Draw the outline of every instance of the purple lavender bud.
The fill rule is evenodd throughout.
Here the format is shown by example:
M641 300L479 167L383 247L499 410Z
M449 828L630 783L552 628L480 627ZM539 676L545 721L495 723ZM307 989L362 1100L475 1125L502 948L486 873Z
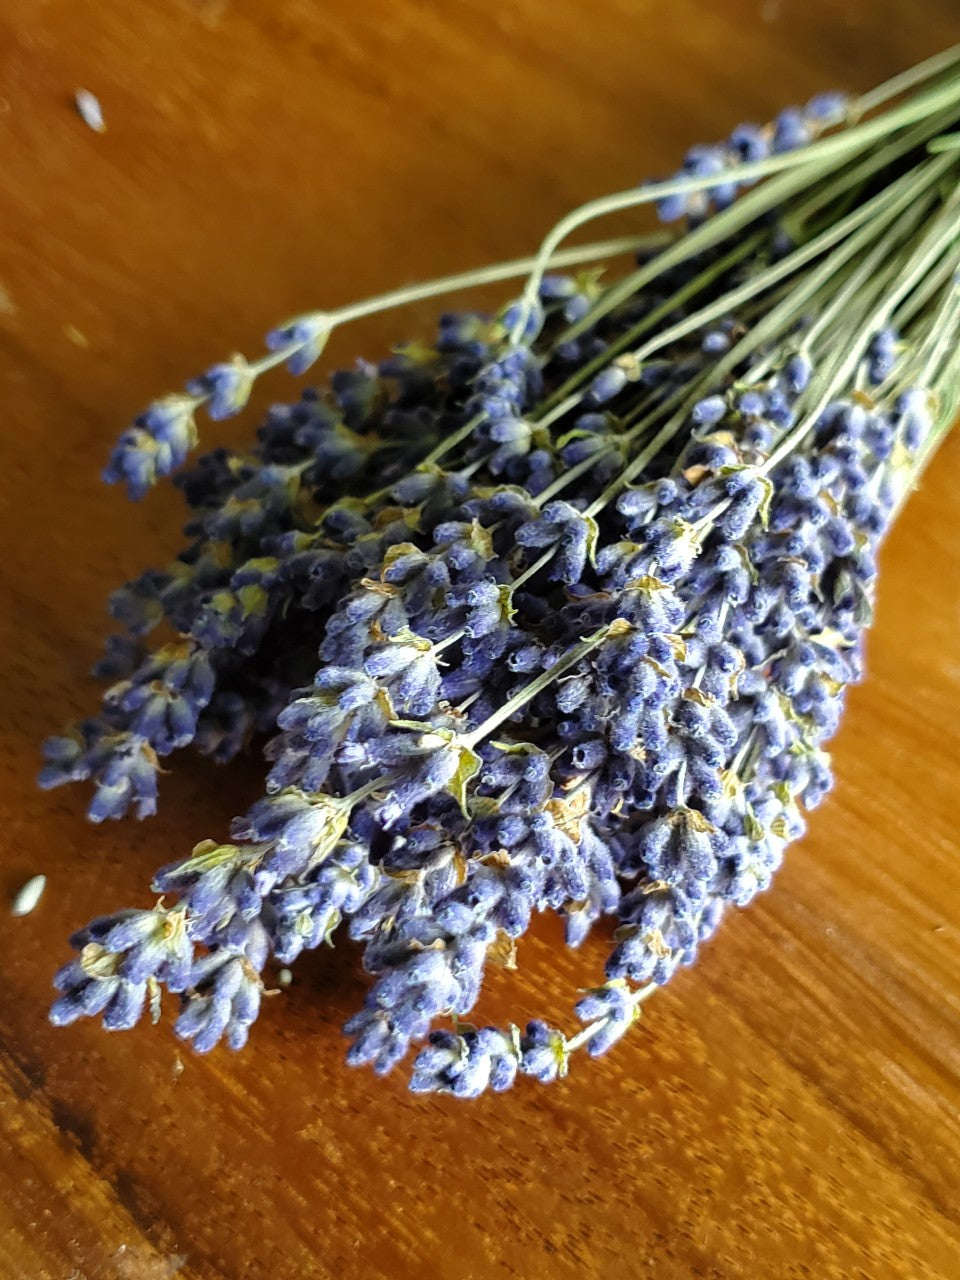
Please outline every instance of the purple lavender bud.
M743 477L739 487L726 509L718 518L717 523L724 535L732 541L737 541L745 535L753 523L767 492L762 479L748 475ZM728 484L728 493L732 486Z
M627 385L629 380L626 371L618 365L610 365L597 374L590 386L587 396L588 402L597 405L605 404L615 398Z
M114 996L119 985L119 979L114 979L89 983L73 988L53 1003L49 1012L49 1020L53 1026L68 1026L82 1017L93 1017L101 1013Z
M192 1041L193 1048L200 1053L209 1052L215 1047L227 1026L230 1010L228 1002L217 1002L208 997L195 997L188 1002L175 1022L174 1031L182 1039Z
M585 995L576 1006L577 1016L585 1022L598 1024L587 1044L591 1056L600 1056L615 1044L631 1026L636 1017L636 1007L627 988L612 983Z
M808 120L813 122L822 127L840 123L845 119L850 103L847 95L838 91L828 91L816 95L809 100L804 109L804 114Z
M683 171L693 176L702 177L720 176L726 171L730 158L721 146L698 144L688 149L684 160ZM709 188L707 193L717 208L724 208L732 201L736 192L736 184L726 181Z
M579 293L569 299L564 306L562 312L564 321L568 326L578 323L590 314L593 307L593 301L589 293Z
M519 341L525 343L531 343L537 338L544 324L544 314L543 309L539 302L528 304L517 302L506 308L501 315L501 322L506 330L512 331L515 325L523 318L523 327L519 336Z
M710 355L718 355L723 354L730 349L731 342L728 334L720 330L712 330L705 335L701 343L701 348L704 353Z
M912 389L900 394L895 402L894 411L898 420L904 446L911 453L916 452L926 437L932 425L932 418L929 405L929 394L920 390Z
M778 153L796 149L806 145L811 139L811 130L801 111L796 108L787 108L778 115L775 122L774 135L772 149L774 153Z
M728 144L730 148L743 163L752 163L765 159L770 153L770 141L766 132L759 126L750 123L737 126L730 135Z
M706 426L716 424L727 414L727 405L724 397L716 395L702 399L695 405L691 415L692 422L697 426Z
M606 748L604 742L600 739L594 739L578 744L572 749L571 756L575 768L587 772L597 769L603 762L606 756Z
M183 462L187 454L196 445L196 429L193 419L194 399L182 396L169 396L152 404L121 437L102 476L107 483L126 482L129 497L135 500L141 498L159 477L167 475Z
M187 389L191 395L206 398L208 402L207 408L212 419L219 420L235 415L246 405L253 385L254 373L242 357L237 356L230 362L213 365L201 376L188 382Z
M804 391L808 385L813 371L811 363L805 356L798 354L790 358L784 368L783 375L787 388L791 394L798 395Z
M656 203L656 210L659 220L665 223L674 222L683 217L688 210L689 195L684 193L677 193L659 198Z
M298 377L306 372L322 353L330 332L330 322L326 316L318 315L303 317L271 330L266 336L266 345L270 351L279 351L291 348L287 365L291 373Z
M568 275L554 274L548 273L542 277L539 287L540 297L545 301L565 300L570 298L576 294L578 286L574 278Z
M763 416L766 408L765 397L758 391L749 391L744 393L738 398L737 409L744 418L759 418Z
M107 638L104 656L93 666L92 673L99 678L114 681L130 678L143 661L144 650L139 638L127 635L112 635Z
M521 1039L521 1050L519 1064L519 1069L525 1074L534 1076L542 1083L550 1083L565 1073L565 1049L562 1035L542 1022L535 1020L528 1023L526 1030Z
M120 982L117 990L104 1010L103 1025L106 1030L127 1030L136 1025L142 1015L146 999L147 990L146 983L127 980Z

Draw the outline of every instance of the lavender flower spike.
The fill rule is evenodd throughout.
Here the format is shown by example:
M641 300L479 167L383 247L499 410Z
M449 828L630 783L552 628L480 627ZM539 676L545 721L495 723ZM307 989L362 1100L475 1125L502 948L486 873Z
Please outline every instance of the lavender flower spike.
M493 313L447 311L435 336L338 372L295 404L272 406L248 449L216 449L177 477L190 512L182 551L113 595L112 611L127 635L113 638L99 672L109 681L99 716L47 741L41 786L91 781L93 821L154 812L160 764L193 743L222 763L265 736L265 788L224 840L204 841L154 875L160 904L101 917L72 938L76 956L56 974L55 1024L99 1016L108 1030L130 1027L168 991L180 1004L173 1031L198 1052L246 1045L278 966L345 934L361 948L368 995L346 1025L348 1063L386 1074L412 1055L411 1089L471 1099L530 1078L551 1085L624 1039L650 996L698 959L723 922L764 892L833 783L828 750L850 685L860 680L884 536L960 408L959 150L942 139L942 122L960 118L960 61L938 59L887 107L826 94L687 153L677 178L590 203L549 234L521 294ZM258 375L281 362L304 372L339 322L446 288L436 282L278 326L262 359L215 364L182 395L159 400L122 436L106 473L136 496L183 464L196 439L193 412L204 403L215 418L240 412ZM598 985L573 997L577 1031L534 1019L498 1028L469 1023L491 966L517 967L526 929L545 910L562 917L567 944L593 954ZM656 200L661 218L683 221L675 236L639 246L637 268L618 276L546 270L563 237L594 216ZM157 626L168 633L151 653L143 640Z

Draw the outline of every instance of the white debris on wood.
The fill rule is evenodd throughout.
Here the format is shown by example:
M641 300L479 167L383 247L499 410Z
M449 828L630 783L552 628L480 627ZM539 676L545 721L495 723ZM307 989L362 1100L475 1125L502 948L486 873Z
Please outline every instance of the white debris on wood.
M288 968L281 968L277 974L277 982L282 987L286 987L290 985L293 979L292 971Z
M106 127L100 103L96 96L86 89L80 88L75 91L74 100L77 111L81 118L88 127L99 133L105 132Z
M24 916L32 912L38 904L46 886L46 876L41 874L32 877L23 885L15 895L11 904L11 913L15 916Z

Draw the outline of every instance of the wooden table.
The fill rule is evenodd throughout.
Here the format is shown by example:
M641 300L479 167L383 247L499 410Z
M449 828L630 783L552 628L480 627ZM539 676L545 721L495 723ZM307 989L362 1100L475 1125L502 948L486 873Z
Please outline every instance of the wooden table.
M954 0L631 0L365 0L6 1L0 14L0 358L3 682L0 751L4 895L39 870L50 878L42 905L25 919L0 918L0 1280L311 1280L316 1277L464 1280L511 1277L953 1280L960 1274L960 869L957 796L960 701L960 438L948 444L887 546L869 682L855 693L836 750L840 784L764 901L726 926L701 963L655 1000L641 1029L613 1055L549 1090L532 1083L473 1104L409 1097L399 1076L385 1081L345 1068L339 1023L362 999L360 968L350 947L306 958L289 993L266 1011L247 1054L192 1058L164 1027L107 1037L92 1025L57 1033L45 1022L51 970L66 957L65 935L96 911L141 901L152 869L224 826L257 793L256 761L227 776L189 759L164 780L160 817L142 825L87 826L80 792L35 792L38 740L94 701L86 670L100 648L106 590L177 544L178 504L168 492L132 509L96 473L117 430L147 400L235 348L255 353L262 330L285 314L529 250L555 217L580 200L671 168L683 147L837 83L860 89L957 38ZM563 1016L573 990L599 973L603 941L565 955L554 922L544 920L520 946L520 973L497 976L483 1012L496 1017ZM342 333L332 355L344 360L429 327L431 305ZM98 93L109 128L100 136L80 123L70 101L78 85Z

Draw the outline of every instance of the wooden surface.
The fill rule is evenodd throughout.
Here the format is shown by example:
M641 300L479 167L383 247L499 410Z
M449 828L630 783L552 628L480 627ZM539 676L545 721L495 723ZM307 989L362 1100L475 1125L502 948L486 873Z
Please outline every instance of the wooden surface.
M684 146L837 83L860 89L958 37L955 0L462 0L99 0L6 0L0 10L0 616L0 823L3 896L39 870L50 882L34 915L0 922L0 1280L311 1280L316 1277L464 1280L511 1277L955 1280L960 1273L960 864L956 807L960 759L960 438L949 444L886 547L869 683L855 692L836 750L840 784L764 901L726 926L695 969L654 1000L634 1037L599 1064L578 1063L566 1083L468 1103L407 1096L402 1081L347 1070L338 1026L363 996L357 958L349 947L304 959L290 992L270 1004L243 1056L180 1054L168 1026L108 1037L91 1025L55 1032L45 1021L51 971L66 956L65 935L97 911L141 901L152 869L215 833L257 793L256 761L229 777L186 759L163 782L161 816L145 825L85 825L81 793L34 791L38 741L95 697L86 671L99 649L108 587L177 545L178 507L170 494L133 509L96 477L114 434L143 402L236 348L252 353L268 324L307 305L334 305L409 280L528 251L555 217L578 201L670 168ZM598 975L604 939L570 957L546 920L520 945L520 973L497 975L483 1015L564 1017L575 989ZM430 306L340 334L334 358L373 352L430 324ZM109 131L98 136L76 118L70 96L81 84L100 96Z

